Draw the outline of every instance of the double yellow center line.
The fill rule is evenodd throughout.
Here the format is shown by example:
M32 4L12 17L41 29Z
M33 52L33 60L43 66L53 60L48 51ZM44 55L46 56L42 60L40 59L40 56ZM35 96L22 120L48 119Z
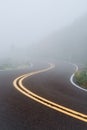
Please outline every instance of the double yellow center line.
M41 73L49 70L55 67L55 65L54 64L50 64L50 66L48 68L33 72L32 72L28 74L23 75L15 79L13 82L14 87L23 94L32 99L50 108L65 114L74 118L78 119L82 121L87 122L87 115L84 114L74 110L68 108L61 105L57 104L42 97L37 95L37 94L34 93L27 89L26 88L22 83L24 79L33 75Z

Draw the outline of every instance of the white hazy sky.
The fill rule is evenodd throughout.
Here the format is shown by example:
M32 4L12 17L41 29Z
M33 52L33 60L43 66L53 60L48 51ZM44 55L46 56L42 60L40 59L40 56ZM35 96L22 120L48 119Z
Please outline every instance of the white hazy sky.
M65 26L71 22L76 18L86 13L87 13L87 0L0 0L0 44L1 48L3 45L5 46L13 44L21 45L33 43L37 42L39 40L50 33L61 28L61 27Z

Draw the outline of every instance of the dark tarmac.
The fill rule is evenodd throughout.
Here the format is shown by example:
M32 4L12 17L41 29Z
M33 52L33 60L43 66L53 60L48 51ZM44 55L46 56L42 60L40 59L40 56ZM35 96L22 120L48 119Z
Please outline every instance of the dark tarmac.
M13 85L13 80L17 77L23 74L33 71L38 70L47 66L48 65L44 65L40 64L38 65L34 65L32 68L23 70L4 71L0 71L0 130L87 130L87 123L81 121L63 114L64 113L61 113L51 109L28 98L15 89ZM24 86L33 92L47 99L59 104L75 110L81 112L85 114L87 114L87 92L85 92L75 87L70 83L69 79L72 74L75 70L75 69L72 65L64 63L55 63L56 67L52 70L35 75L23 81Z

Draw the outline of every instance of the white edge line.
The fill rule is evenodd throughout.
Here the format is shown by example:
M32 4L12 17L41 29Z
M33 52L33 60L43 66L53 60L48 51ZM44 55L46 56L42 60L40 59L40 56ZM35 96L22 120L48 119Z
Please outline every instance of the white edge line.
M87 92L87 89L85 89L76 84L73 80L74 76L75 76L75 72L79 71L78 70L78 66L76 64L72 64L74 65L76 69L74 73L72 74L70 78L70 82L76 87L86 92Z

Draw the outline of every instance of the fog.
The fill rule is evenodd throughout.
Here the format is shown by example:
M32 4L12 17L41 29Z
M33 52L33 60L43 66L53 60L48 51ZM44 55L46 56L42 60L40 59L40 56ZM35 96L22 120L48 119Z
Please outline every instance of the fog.
M8 0L2 0L4 1L0 1L0 58L1 62L0 63L5 62L11 61L14 62L30 61L33 57L33 56L37 55L37 60L39 55L40 55L45 58L47 57L52 58L56 58L54 57L61 58L63 57L57 57L57 55L63 55L64 49L67 51L67 48L69 49L71 48L66 47L69 44L65 44L67 40L69 36L68 37L69 32L71 32L71 37L72 33L73 32L68 30L73 27L78 29L78 22L75 25L75 21L80 21L83 19L82 21L86 21L87 19L83 18L87 16L87 0L14 0L16 1ZM55 49L55 45L57 45L57 48L61 48L57 50L55 55L54 52L50 52L49 50L51 50L54 46L54 51ZM86 31L84 31L85 27L82 27L80 31L84 32L84 34L82 38L86 37ZM74 40L72 40L75 36L71 38L71 42L69 39L68 42L70 44L74 44L76 45ZM74 54L67 54L68 58L66 58L67 59L73 55ZM65 43L63 42L65 41L60 40L63 36L64 40L66 39ZM77 33L78 37L77 41L81 41L81 39L79 40L79 36ZM84 22L80 23L84 26ZM67 30L67 37L65 34ZM78 32L76 32L80 34L82 33ZM57 51L61 50L60 51L60 52ZM86 38L85 41L87 40ZM81 49L79 52L80 53Z

